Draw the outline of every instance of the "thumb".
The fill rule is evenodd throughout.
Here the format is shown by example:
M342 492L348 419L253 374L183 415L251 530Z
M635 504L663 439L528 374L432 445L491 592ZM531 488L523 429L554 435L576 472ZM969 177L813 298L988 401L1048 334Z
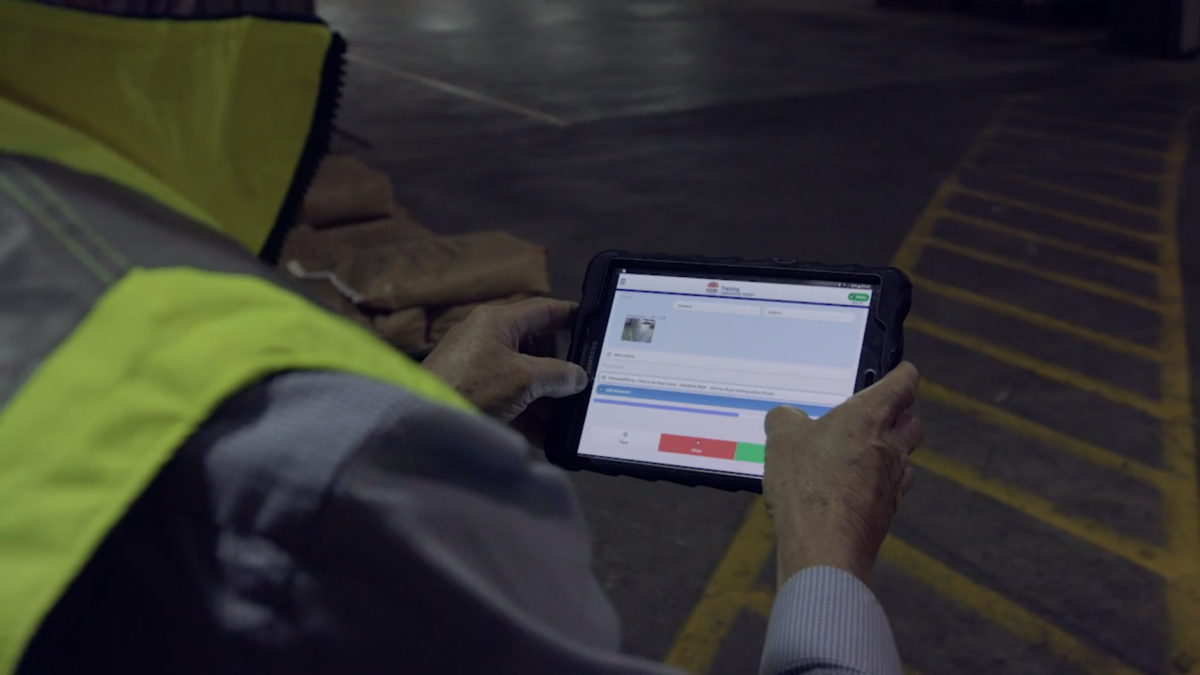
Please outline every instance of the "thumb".
M893 425L901 414L913 406L915 401L920 380L920 374L910 362L903 362L879 381L854 395L846 403L852 406L864 406L875 411L881 421L889 427Z
M768 412L764 424L765 432L768 437L780 432L787 427L792 427L810 423L812 418L802 409L785 406L779 406Z
M524 356L531 373L530 394L533 401L544 397L561 398L579 393L587 387L589 379L585 370L580 366L571 362L555 358Z

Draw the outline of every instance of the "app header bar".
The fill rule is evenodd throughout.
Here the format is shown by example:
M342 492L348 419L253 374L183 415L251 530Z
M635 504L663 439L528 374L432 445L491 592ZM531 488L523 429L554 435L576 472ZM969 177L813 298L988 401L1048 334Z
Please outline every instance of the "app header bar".
M621 273L618 278L617 290L655 292L731 299L792 302L806 302L854 307L868 307L873 290L869 288L847 288L833 286L741 281L732 280Z

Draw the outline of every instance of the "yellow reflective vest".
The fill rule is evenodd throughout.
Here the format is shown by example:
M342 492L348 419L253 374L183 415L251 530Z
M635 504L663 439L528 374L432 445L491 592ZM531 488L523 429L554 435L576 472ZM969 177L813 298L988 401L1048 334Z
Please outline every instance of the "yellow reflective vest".
M281 227L295 212L327 143L342 63L342 42L323 23L250 18L175 21L116 18L15 0L0 0L0 674L13 672L41 622L114 525L174 452L225 398L272 373L301 369L338 370L386 381L447 405L469 408L453 391L356 325L325 311L277 284L252 253L278 254Z

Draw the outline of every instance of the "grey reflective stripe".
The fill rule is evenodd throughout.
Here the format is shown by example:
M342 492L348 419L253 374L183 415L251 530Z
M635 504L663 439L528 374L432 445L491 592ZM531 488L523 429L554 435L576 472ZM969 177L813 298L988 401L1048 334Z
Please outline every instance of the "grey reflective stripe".
M141 194L110 181L31 158L0 154L0 410L43 360L66 338L108 287L134 267L191 267L217 272L257 276L302 294L294 283L263 264L232 239L195 222Z
M106 244L109 250L124 258L129 265L141 267L188 266L219 272L254 275L277 282L282 278L250 254L235 241L164 206L141 194L102 178L79 173L51 163L25 158L16 159L10 156L10 171L23 172L43 185L74 217L75 225L94 234Z
M35 187L13 162L0 159L0 408L4 405L62 340L66 338L115 278L114 266L97 261L87 241Z

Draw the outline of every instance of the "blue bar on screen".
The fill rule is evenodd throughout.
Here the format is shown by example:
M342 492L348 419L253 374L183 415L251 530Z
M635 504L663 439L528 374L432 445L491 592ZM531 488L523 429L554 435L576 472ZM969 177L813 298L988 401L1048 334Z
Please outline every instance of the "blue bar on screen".
M832 407L793 403L782 403L778 401L768 401L653 389L624 387L611 385L599 385L596 390L597 395L634 398L646 400L761 411L768 411L781 405L785 405L802 410L812 417L819 417L829 412ZM689 410L689 412L707 412L696 410Z
M653 409L694 413L730 417L739 417L737 413L730 412L706 410L693 408L687 408L649 404L630 401L619 401L607 399L595 399L596 403Z

